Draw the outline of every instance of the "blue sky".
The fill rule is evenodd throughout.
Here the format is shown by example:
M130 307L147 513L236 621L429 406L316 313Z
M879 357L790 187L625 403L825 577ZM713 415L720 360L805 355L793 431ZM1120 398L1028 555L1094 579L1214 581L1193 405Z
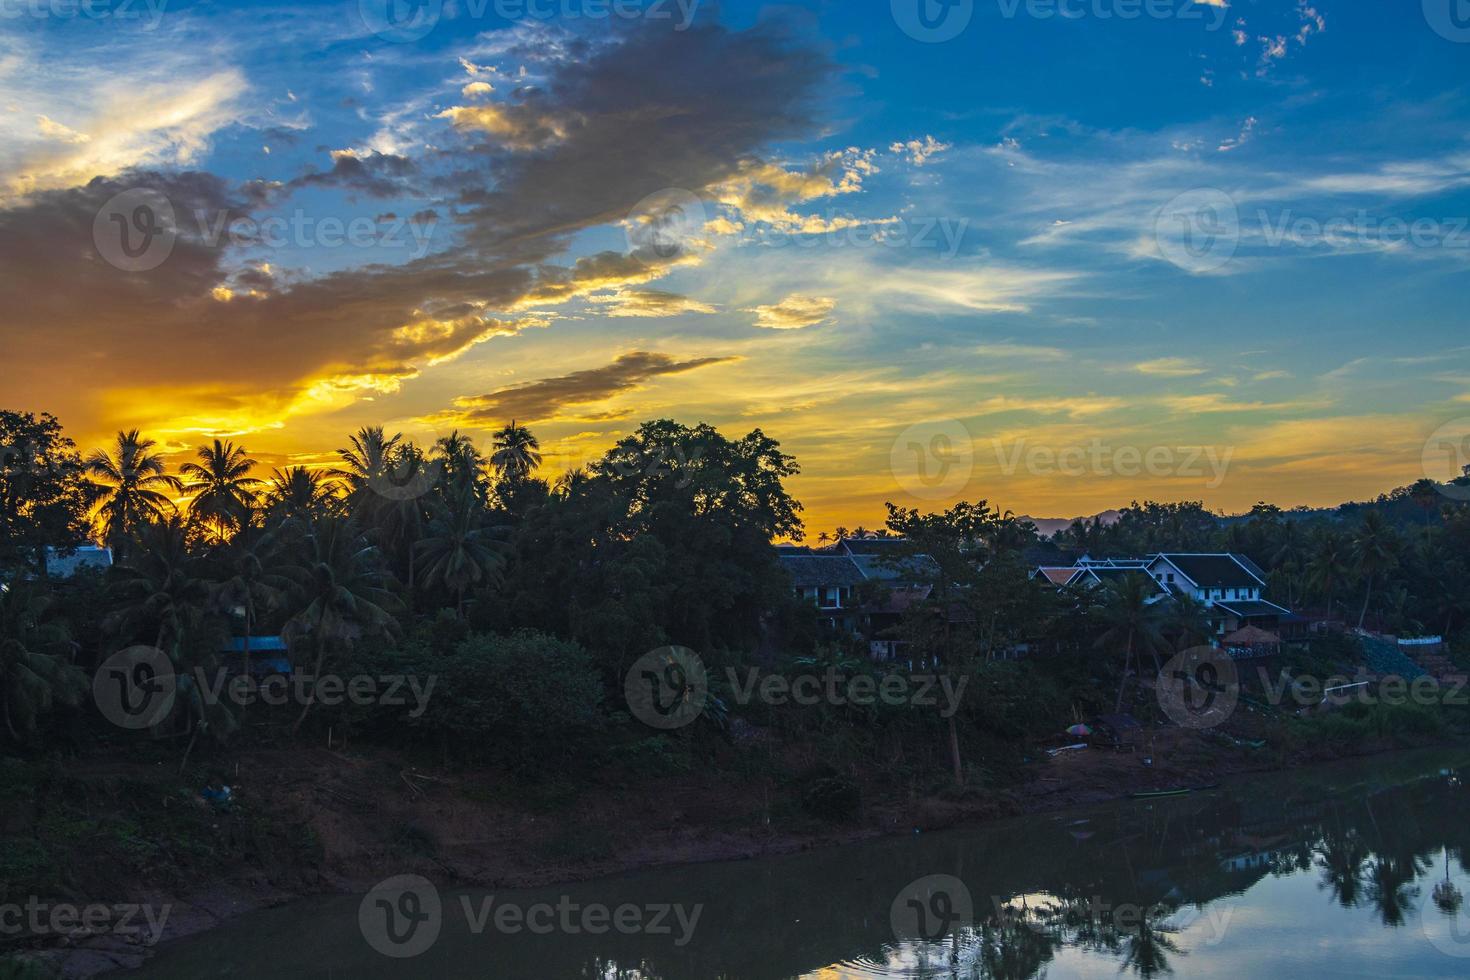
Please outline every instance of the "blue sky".
M426 440L458 426L480 436L514 414L542 434L552 468L576 465L654 415L766 430L799 456L810 527L879 522L883 499L926 505L979 495L1022 513L1068 517L1149 496L1242 511L1258 499L1323 505L1454 470L1470 410L1470 340L1465 329L1470 222L1470 20L1451 20L1455 0L1367 2L922 1L937 35L917 26L920 2L717 4L642 4L642 17L604 16L599 0L541 0L526 17L515 0L408 5L390 25L386 2L97 4L88 16L63 0L25 0L0 17L0 219L13 370L0 380L0 404L56 412L85 442L139 424L175 448L226 433L267 461L322 461L353 427L376 421ZM119 269L106 238L124 192L167 203L175 218L156 266ZM58 366L88 385L48 384Z

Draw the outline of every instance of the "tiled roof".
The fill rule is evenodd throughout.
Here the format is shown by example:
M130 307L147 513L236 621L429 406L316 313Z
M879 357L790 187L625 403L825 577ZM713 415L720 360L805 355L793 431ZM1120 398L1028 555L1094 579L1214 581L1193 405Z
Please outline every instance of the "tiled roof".
M1075 567L1042 567L1036 570L1054 585L1059 586L1067 584L1080 571Z

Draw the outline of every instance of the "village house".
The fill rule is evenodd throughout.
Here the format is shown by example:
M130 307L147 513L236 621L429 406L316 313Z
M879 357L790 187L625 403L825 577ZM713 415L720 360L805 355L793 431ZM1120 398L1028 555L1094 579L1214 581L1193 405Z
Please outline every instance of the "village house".
M1162 553L1145 558L1079 558L1074 566L1042 566L1032 571L1032 579L1060 588L1096 588L1129 574L1147 575L1157 589L1151 602L1160 602L1171 596L1188 596L1205 607L1213 628L1213 643L1244 659L1276 652L1283 638L1295 638L1305 622L1290 610L1263 598L1267 586L1265 573L1246 556L1232 553Z

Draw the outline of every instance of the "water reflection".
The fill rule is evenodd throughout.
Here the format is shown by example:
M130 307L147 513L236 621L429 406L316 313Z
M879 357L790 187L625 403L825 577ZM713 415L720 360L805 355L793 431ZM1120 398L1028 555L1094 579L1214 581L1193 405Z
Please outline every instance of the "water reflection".
M1254 784L1173 800L1124 803L1083 813L1019 820L972 831L920 836L768 860L685 867L561 888L497 895L499 901L702 905L704 911L691 940L678 947L669 935L473 933L456 896L445 895L443 933L428 953L396 962L371 952L356 929L356 900L326 899L259 914L167 950L145 972L158 977L402 976L678 980L784 980L788 978L1023 978L1107 973L1140 976L1327 975L1374 970L1405 976L1464 976L1470 949L1464 904L1470 849L1466 788L1441 753L1261 779ZM956 882L967 894L937 896L948 886L928 884L908 926L896 910L925 876Z

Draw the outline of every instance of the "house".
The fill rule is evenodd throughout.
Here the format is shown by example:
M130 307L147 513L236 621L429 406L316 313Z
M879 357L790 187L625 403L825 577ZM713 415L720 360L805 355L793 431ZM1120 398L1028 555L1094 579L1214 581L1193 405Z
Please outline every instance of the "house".
M1163 601L1170 596L1188 596L1204 606L1212 625L1215 645L1230 650L1233 656L1244 659L1277 652L1283 632L1293 635L1300 631L1302 620L1291 611L1264 598L1266 574L1246 556L1232 553L1162 553L1145 558L1127 557L1097 559L1084 555L1072 567L1042 566L1032 572L1031 579L1059 589L1078 586L1096 588L1131 574L1148 576L1157 587L1151 602Z
M830 629L868 637L871 655L876 659L891 659L902 644L891 635L908 608L929 597L938 566L929 555L907 553L911 546L904 538L842 538L830 549L824 551L792 546L777 546L777 559L787 572L796 595L816 605L819 624ZM859 587L866 583L875 583L878 587L859 594Z
M1170 593L1188 595L1209 608L1219 638L1251 627L1278 634L1284 620L1293 618L1291 611L1264 599L1263 594L1266 588L1265 573L1248 558L1235 554L1163 554L1156 555L1149 563L1148 571Z
M860 611L855 604L854 589L866 579L860 567L847 554L784 554L778 554L778 560L790 577L792 586L798 597L811 601L819 611L819 621L833 629L856 630L859 624Z

